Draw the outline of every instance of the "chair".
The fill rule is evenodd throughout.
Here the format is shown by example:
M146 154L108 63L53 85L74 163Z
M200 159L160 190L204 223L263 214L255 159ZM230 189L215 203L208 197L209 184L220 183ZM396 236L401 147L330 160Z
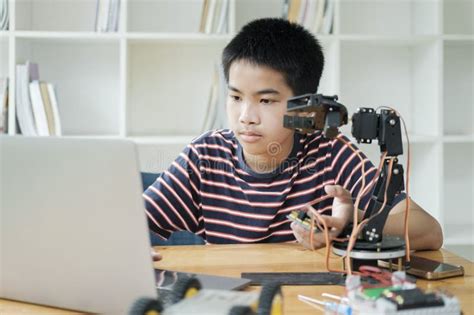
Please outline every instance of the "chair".
M172 233L168 240L164 240L155 233L150 230L150 240L152 246L164 246L187 245L200 245L205 244L204 239L188 231L179 231ZM155 182L157 178L162 175L160 173L156 173L142 172L141 175L143 190L144 191Z

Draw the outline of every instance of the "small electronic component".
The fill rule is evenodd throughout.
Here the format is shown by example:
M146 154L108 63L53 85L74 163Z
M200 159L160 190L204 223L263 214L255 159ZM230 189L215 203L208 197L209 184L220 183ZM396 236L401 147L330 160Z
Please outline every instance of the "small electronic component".
M429 307L440 306L445 306L442 297L433 293L426 293L418 288L413 289L403 290L387 290L382 293L380 297L383 301L387 301L393 304L396 308L398 310L416 309Z
M397 288L393 287L377 287L375 288L368 288L363 290L362 293L364 298L367 299L371 300L375 300L381 297L385 292L389 292Z
M393 285L379 287L375 286L367 287L362 284L359 275L347 276L346 282L347 302L353 309L358 310L361 314L394 315L398 314L409 315L430 315L441 314L446 315L451 314L461 315L461 310L459 302L457 298L445 292L427 292L415 286L415 284L404 281L392 281ZM397 272L398 276L405 272Z
M311 227L311 219L306 212L302 211L293 211L286 217L289 219L293 222L295 222L301 226L305 229L309 231ZM314 228L315 233L319 231L319 230L315 224L315 230Z
M456 297L451 296L439 293L427 293L418 288L413 289L385 291L376 302L376 307L380 314L418 314L422 315L447 314L461 314L459 302Z

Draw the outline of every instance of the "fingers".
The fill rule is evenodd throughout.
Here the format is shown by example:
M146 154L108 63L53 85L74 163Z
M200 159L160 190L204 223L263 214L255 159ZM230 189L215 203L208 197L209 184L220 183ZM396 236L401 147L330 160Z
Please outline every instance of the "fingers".
M330 231L332 227L333 228L340 229L344 228L345 224L347 223L346 220L342 219L343 218L336 217L320 214L319 217L323 218L323 219L327 226ZM318 219L314 213L314 212L318 212L312 206L308 205L306 207L308 216L315 219L323 228L323 223Z
M332 197L341 199L346 200L351 200L352 198L352 196L350 192L341 186L339 185L327 185L325 186L324 187L325 191L328 195Z
M152 248L151 253L153 261L158 261L162 260L162 255L158 252L153 249Z
M306 210L306 214L311 218L316 218L316 215L313 213L318 212L318 211L310 205L306 205L304 209Z
M294 222L291 224L291 228L296 239L301 245L308 249L311 249L310 232L302 227L298 224ZM324 237L321 233L315 233L317 234L313 234L313 243L314 249L317 249L325 246Z
M293 222L292 222L290 226L294 235L296 240L301 244L304 245L306 236L304 229L301 228L297 223Z
M343 218L334 217L325 215L320 215L325 222L328 229L329 242L338 236L345 226L346 222ZM309 230L304 228L299 224L292 222L291 227L296 240L307 249L312 249L310 240L311 234ZM326 244L325 231L318 231L317 233L312 233L314 250L325 246Z
M344 218L337 217L325 215L321 215L321 217L323 217L327 226L329 230L339 230L339 231L343 229L347 223L347 220Z

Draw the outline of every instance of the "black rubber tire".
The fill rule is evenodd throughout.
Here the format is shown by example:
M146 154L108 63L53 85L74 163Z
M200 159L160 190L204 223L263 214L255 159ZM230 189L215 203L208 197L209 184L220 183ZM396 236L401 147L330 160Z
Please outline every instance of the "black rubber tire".
M257 315L271 315L274 298L279 295L282 300L283 298L281 291L281 287L279 283L275 282L269 282L264 284L261 291L259 299L258 306Z
M164 310L160 301L155 299L142 297L135 301L131 308L129 312L129 315L145 315L149 312L152 311L156 312L154 314L158 313L159 314Z
M172 304L174 304L182 300L190 289L195 289L199 291L202 287L200 281L196 278L192 277L190 278L182 278L177 281L173 287L172 297L171 300Z
M248 306L233 306L230 311L229 314L230 315L254 315L254 313L252 309Z

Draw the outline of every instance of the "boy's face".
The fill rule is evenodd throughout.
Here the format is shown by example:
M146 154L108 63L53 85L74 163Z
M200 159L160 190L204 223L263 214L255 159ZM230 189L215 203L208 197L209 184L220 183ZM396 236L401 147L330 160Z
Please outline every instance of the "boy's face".
M271 158L282 152L290 153L293 143L293 131L283 127L283 117L286 113L287 99L293 96L293 92L286 83L282 74L268 67L260 66L242 60L233 62L229 70L229 94L227 102L227 113L230 126L243 148L245 153L251 155Z

